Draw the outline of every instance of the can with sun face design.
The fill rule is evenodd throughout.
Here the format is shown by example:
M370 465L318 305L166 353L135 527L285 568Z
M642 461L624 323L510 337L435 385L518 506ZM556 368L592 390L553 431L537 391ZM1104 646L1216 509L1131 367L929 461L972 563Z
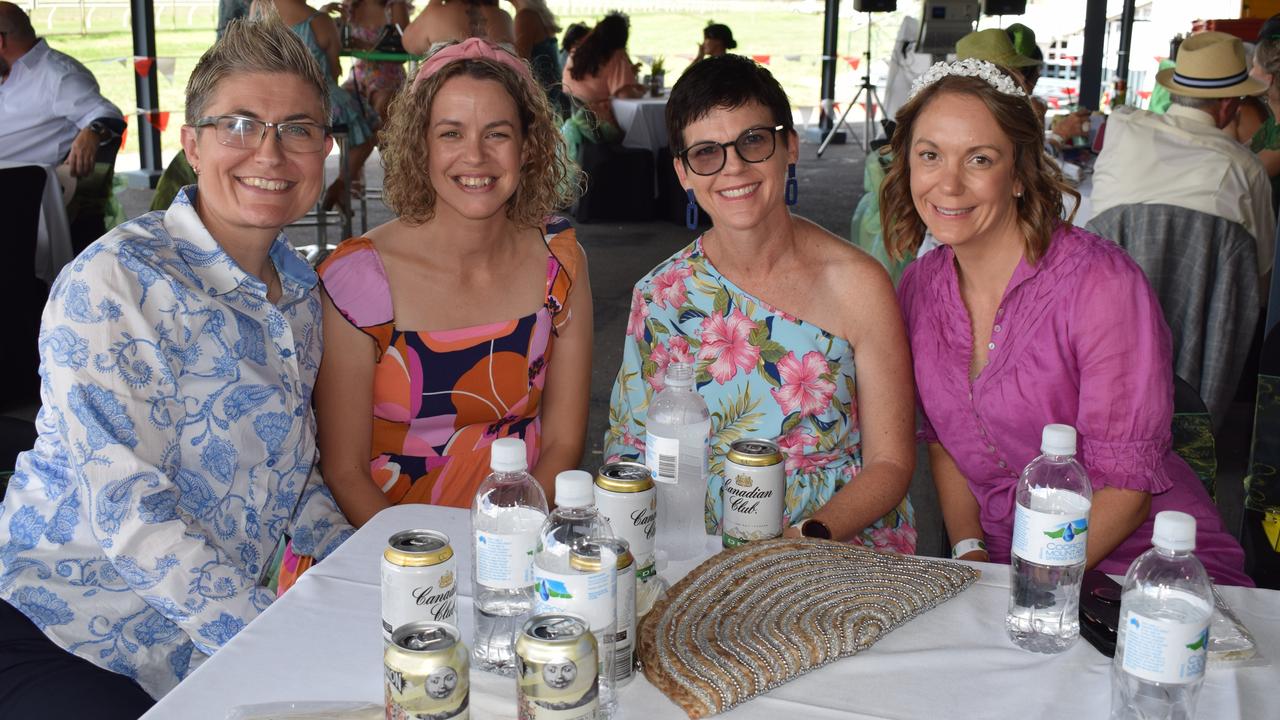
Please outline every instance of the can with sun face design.
M584 618L569 613L550 613L533 616L524 626L515 643L517 661L517 707L519 720L595 720L599 703L599 688L597 643Z
M725 548L737 547L753 540L772 539L782 535L786 493L786 478L782 455L777 444L766 439L745 439L733 442L724 462L722 543Z
M384 651L384 681L385 717L389 720L469 720L469 652L460 639L459 631L449 623L418 621L396 628Z
M381 573L382 621L384 640L390 640L394 629L419 620L428 620L456 625L456 563L449 539L444 533L430 530L405 530L392 535L383 554Z

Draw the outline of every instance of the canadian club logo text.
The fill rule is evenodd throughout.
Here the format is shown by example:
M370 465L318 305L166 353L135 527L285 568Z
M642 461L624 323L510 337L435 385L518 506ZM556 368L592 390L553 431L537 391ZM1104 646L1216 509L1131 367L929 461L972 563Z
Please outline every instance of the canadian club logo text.
M736 512L744 514L755 514L759 508L761 500L773 498L773 491L754 486L744 489L731 482L723 486L724 492L731 497L730 507Z
M412 594L416 606L430 606L431 619L437 621L449 621L454 617L455 604L456 584L446 590L438 589L432 586L414 588Z

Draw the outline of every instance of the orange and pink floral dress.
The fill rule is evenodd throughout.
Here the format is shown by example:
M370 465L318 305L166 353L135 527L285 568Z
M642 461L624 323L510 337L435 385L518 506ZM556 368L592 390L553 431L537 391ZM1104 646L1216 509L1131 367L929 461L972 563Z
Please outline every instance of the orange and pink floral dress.
M525 440L530 468L534 466L539 454L541 396L557 333L572 317L568 297L583 255L573 229L565 219L550 218L543 229L548 251L544 305L532 314L507 321L450 330L418 331L396 327L389 284L380 256L369 238L357 237L343 242L318 269L323 287L344 317L376 342L377 354L373 392L371 475L393 504L418 503L470 507L476 488L489 471L489 445L499 437L518 437Z

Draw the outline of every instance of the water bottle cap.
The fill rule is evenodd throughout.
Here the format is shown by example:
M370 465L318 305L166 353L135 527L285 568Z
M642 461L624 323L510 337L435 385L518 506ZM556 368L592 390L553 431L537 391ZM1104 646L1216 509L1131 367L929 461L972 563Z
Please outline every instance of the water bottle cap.
M594 493L593 478L591 474L580 470L561 471L555 478L555 502L558 507L587 507L594 505Z
M1073 426L1062 424L1049 424L1043 427L1041 451L1045 454L1058 455L1075 455L1077 447L1077 432Z
M528 470L525 442L518 438L507 437L497 439L490 445L490 468L496 472L516 472Z
M672 362L667 367L664 380L664 384L668 386L684 387L688 387L693 384L694 376L693 364L681 362Z
M1161 511L1155 516L1152 540L1153 545L1167 550L1178 551L1190 551L1195 549L1196 529L1196 520L1192 515L1178 511Z

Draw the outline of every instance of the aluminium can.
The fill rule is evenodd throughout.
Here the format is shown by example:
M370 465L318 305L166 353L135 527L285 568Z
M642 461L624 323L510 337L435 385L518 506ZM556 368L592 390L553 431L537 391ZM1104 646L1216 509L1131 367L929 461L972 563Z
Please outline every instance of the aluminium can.
M782 536L786 491L786 478L782 455L777 444L769 440L753 438L733 441L724 463L722 545L727 548L736 547L751 541L776 538Z
M456 599L457 583L456 560L447 535L434 530L415 529L398 532L390 537L381 562L382 622L384 640L390 640L394 629L415 621L426 620L449 623L456 626Z
M596 640L585 619L577 615L565 613L549 613L534 616L524 625L515 642L517 665L517 708L519 720L596 720L599 703L599 669Z
M469 720L469 654L456 628L448 623L421 621L398 627L384 646L384 681L385 717L389 720L418 720L425 717L434 720Z
M599 546L607 546L616 556L616 624L613 666L614 687L628 684L634 677L636 650L636 588L637 578L634 570L635 562L626 540L615 538L611 539L594 539L585 547L586 552L579 553L576 548L570 558L570 565L579 570L596 571L601 567Z
M655 561L655 543L657 500L654 481L647 465L631 462L617 462L603 465L596 474L594 494L597 510L608 520L616 535L628 542L635 561L635 571L639 580L644 581L656 574Z

